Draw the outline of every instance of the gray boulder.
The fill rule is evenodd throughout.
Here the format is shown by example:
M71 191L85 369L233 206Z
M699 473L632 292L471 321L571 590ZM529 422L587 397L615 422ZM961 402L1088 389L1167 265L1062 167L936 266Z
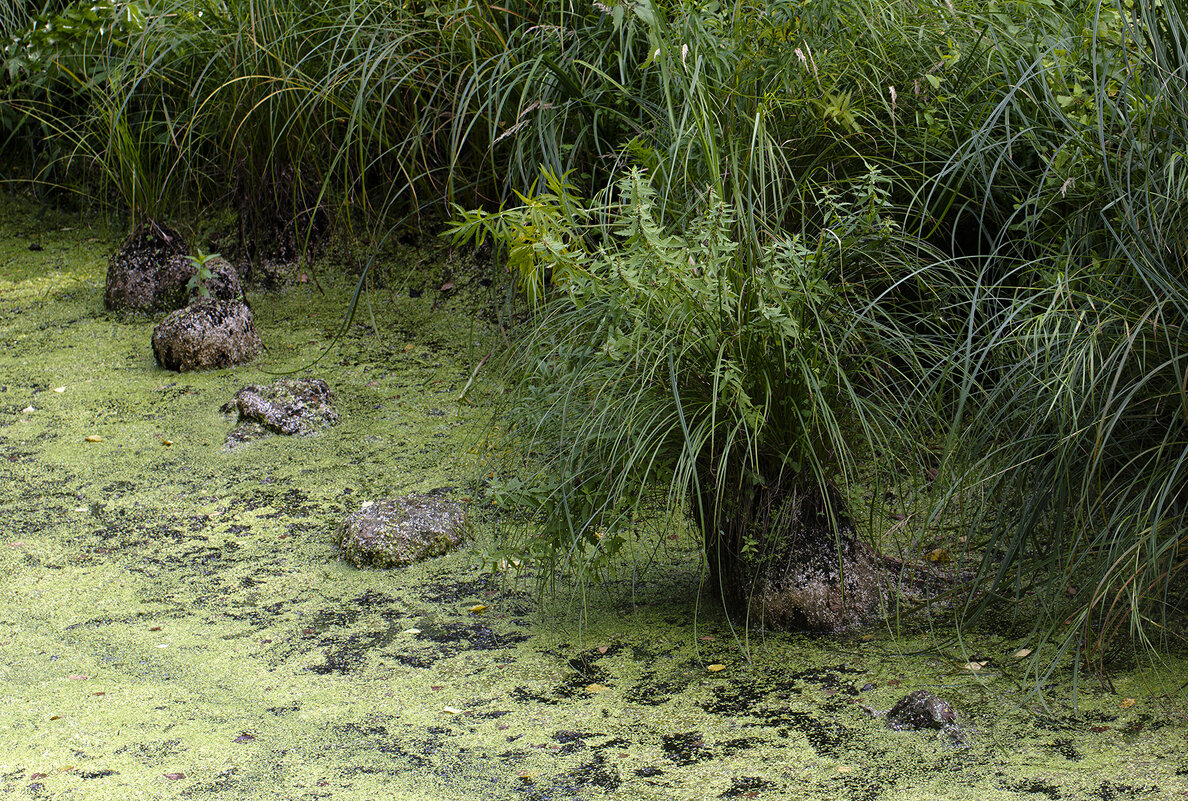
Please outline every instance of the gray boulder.
M402 567L425 559L442 555L457 548L465 539L466 518L462 506L440 497L420 494L365 503L363 507L346 519L340 529L340 544L344 557L358 567Z
M247 363L259 356L263 349L263 343L254 326L251 310L243 302L203 299L185 308L172 312L155 327L152 337L152 347L157 360L164 368L181 372L196 370L219 369Z
M237 414L237 426L227 435L226 444L229 448L272 434L308 435L327 425L338 423L339 416L334 407L335 397L328 385L322 379L306 378L302 379L283 379L269 385L249 385L240 390L233 399L222 407L223 414Z

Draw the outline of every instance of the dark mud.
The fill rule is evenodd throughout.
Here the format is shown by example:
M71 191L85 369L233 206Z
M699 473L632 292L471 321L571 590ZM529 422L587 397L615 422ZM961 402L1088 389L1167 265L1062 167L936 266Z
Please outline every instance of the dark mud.
M326 380L340 399L341 424L306 438L274 437L228 452L222 440L234 422L218 412L240 387L301 366L328 347L351 289L332 285L324 298L305 285L251 300L268 350L262 362L219 373L175 375L156 367L149 347L152 319L103 312L103 272L114 237L76 221L47 219L40 252L26 249L33 210L8 205L0 227L0 509L0 693L0 795L20 799L694 799L727 798L883 799L1164 799L1188 794L1188 753L1180 699L1182 660L1115 676L1113 689L1083 684L1074 712L1065 673L1054 674L1046 708L1029 695L1012 654L1029 643L1001 634L972 635L964 652L925 651L928 640L881 631L841 639L735 631L701 594L694 538L670 543L646 574L542 605L482 565L490 531L480 526L469 549L400 571L359 571L341 560L333 544L337 523L366 500L451 487L453 499L466 502L466 455L481 411L455 401L486 349L465 295L412 297L397 280L374 297L375 326L358 324L311 374ZM914 689L929 689L951 702L969 738L958 748L935 731L893 732L859 705L885 710ZM975 652L989 664L975 672L966 667Z

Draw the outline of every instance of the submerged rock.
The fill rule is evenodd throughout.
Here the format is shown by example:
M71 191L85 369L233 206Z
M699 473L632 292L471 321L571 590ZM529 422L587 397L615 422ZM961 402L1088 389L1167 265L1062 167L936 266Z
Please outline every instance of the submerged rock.
M460 505L434 495L410 495L367 503L344 521L340 530L340 544L344 557L358 567L400 567L447 553L458 547L465 538L465 513Z
M340 417L334 407L335 397L326 382L320 379L307 378L303 379L283 379L267 386L249 385L240 390L233 399L221 408L224 414L238 413L237 426L227 435L226 444L229 448L272 434L299 435L312 434L321 427L337 423Z
M250 309L240 302L205 299L170 314L155 327L152 337L152 345L155 356L162 367L180 372L224 368L250 362L263 351L263 343L254 326Z
M934 728L941 729L952 726L956 720L955 713L947 702L927 691L919 690L908 694L893 706L886 714L887 726L898 731L907 731L925 728Z
M108 310L127 309L137 311L156 311L177 308L184 304L185 287L194 270L192 264L186 256L187 246L181 234L164 225L150 220L132 233L110 260L106 278L104 303Z

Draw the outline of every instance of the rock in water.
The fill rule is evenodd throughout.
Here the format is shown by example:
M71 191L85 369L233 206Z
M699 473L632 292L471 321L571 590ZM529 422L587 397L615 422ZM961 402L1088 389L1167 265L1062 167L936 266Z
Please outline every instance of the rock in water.
M892 729L901 731L925 728L944 728L955 723L957 717L948 703L927 691L920 690L910 693L894 705L887 713L887 724Z
M162 367L180 372L224 368L250 362L263 351L263 343L254 326L250 309L240 302L205 299L170 314L155 327L152 337L153 352Z
M127 309L137 311L151 311L177 308L184 304L185 286L194 270L186 256L187 247L181 235L165 225L149 221L133 232L111 259L107 272L104 302L108 310Z
M344 557L358 567L401 567L429 558L442 555L458 547L464 541L466 520L462 506L434 495L409 495L401 497L368 503L345 520L340 530L340 543Z
M312 434L321 427L338 423L339 416L334 408L334 393L322 379L307 378L303 379L283 379L267 386L249 385L240 390L233 399L221 408L224 414L238 413L237 426L227 435L226 444L229 449L270 434L301 435Z

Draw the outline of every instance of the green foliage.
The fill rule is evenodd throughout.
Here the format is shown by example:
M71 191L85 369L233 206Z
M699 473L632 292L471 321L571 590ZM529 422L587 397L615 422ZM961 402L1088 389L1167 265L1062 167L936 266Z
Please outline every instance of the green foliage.
M73 79L84 81L101 81L97 44L109 38L124 39L143 30L145 25L143 8L138 2L87 1L81 0L56 13L44 13L30 19L18 30L13 30L4 47L4 68L11 86L22 83L48 90L51 82L66 73L73 73Z
M188 294L196 290L201 298L211 298L208 282L213 278L213 272L209 264L216 258L221 258L221 254L217 253L206 254L200 248L195 256L189 257L194 270L194 273L187 283L186 290Z
M902 238L888 218L884 182L875 170L847 191L818 193L828 224L813 237L776 235L753 254L738 246L736 210L710 189L679 235L658 221L658 194L649 179L637 168L621 178L615 192L590 203L565 192L565 214L542 215L535 202L494 215L471 217L462 229L479 225L510 244L523 245L529 231L537 259L547 262L560 252L565 274L564 292L542 308L519 348L510 357L519 375L503 418L504 430L520 451L531 454L526 470L499 484L501 499L541 509L546 533L521 544L523 554L579 570L613 567L613 556L631 542L631 529L659 491L672 511L682 511L707 491L715 508L700 511L701 518L713 517L740 473L761 484L790 475L810 486L842 480L869 443L894 441L911 421L902 404L930 349L927 320L907 331L869 302L868 292L879 284L888 300L902 284L896 269L906 267L909 280L921 279L924 253Z
M522 205L511 210L492 214L482 209L468 210L454 204L455 217L448 230L454 244L472 243L477 248L489 238L506 247L505 262L531 306L536 307L544 302L549 284L564 285L583 272L583 255L574 240L589 222L590 211L575 194L577 189L563 176L559 177L545 168L541 176L546 191L538 192L534 188L527 195L516 193Z
M968 336L955 355L966 376L963 399L953 420L951 458L958 480L940 497L940 508L956 508L961 493L976 489L987 501L967 513L963 530L981 532L983 593L969 597L967 614L976 618L1003 596L1037 600L1035 638L1053 645L1031 665L1040 677L1056 654L1075 654L1077 666L1099 662L1124 643L1166 643L1178 637L1176 619L1183 609L1187 432L1184 408L1187 296L1182 276L1188 264L1182 232L1188 193L1181 162L1188 143L1188 24L1179 5L1103 2L1048 18L1009 70L991 115L966 147L956 153L946 179L982 184L984 223L1000 233L994 255L981 276L968 321Z

